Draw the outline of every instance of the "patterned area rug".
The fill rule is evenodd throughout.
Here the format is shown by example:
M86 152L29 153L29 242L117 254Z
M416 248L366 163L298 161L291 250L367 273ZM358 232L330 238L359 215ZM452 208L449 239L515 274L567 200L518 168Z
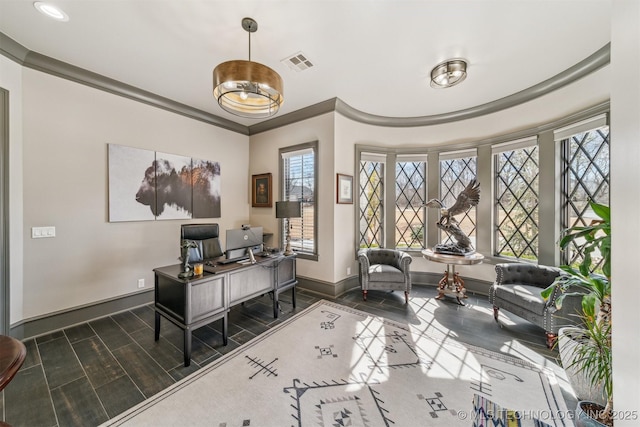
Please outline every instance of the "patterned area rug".
M417 331L409 324L402 324L329 302L321 301L153 397L108 422L103 426L211 426L216 427L257 426L264 427L303 426L307 427L388 426L571 426L560 389L553 373L526 362L448 339L440 341Z

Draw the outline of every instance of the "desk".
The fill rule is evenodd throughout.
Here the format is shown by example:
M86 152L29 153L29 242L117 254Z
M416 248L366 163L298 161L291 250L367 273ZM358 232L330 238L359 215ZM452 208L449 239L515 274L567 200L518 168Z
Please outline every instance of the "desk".
M227 345L228 313L231 307L266 293L273 293L274 318L278 317L279 302L278 295L285 290L291 289L293 306L295 307L296 266L295 255L289 256L279 254L267 257L255 256L257 264L248 264L232 263L223 265L217 264L201 275L188 278L180 278L181 265L177 264L154 269L155 277L155 341L159 340L161 316L170 321L184 331L184 366L190 366L191 353L192 331L218 319L222 319L223 344Z
M455 265L472 265L482 263L484 256L479 253L475 253L465 256L461 256L437 253L430 249L426 249L422 251L424 259L440 263L445 263L447 267L443 277L438 284L439 295L435 298L441 300L447 295L455 296L459 305L464 305L459 298L467 298L466 291L463 280L455 270Z
M10 336L0 335L0 391L4 389L13 378L24 362L26 355L26 348L22 342Z

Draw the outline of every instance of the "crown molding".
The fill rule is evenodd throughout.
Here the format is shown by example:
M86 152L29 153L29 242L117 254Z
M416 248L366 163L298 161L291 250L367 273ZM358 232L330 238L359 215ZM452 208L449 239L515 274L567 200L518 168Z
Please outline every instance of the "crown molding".
M17 63L24 66L26 56L30 51L25 47L21 45L1 32L0 33L0 54Z
M334 98L276 117L248 126L237 123L104 76L29 50L4 34L0 31L0 54L24 66L137 101L238 133L245 135L252 135L285 126L330 112L336 112L348 118L366 124L387 127L423 127L466 120L501 111L527 102L550 93L570 84L596 71L610 63L611 43L607 44L591 55L568 69L542 82L514 94L483 104L465 109L447 113L426 116L408 117L390 117L371 114L355 109L339 98Z
M341 101L337 98L332 98L327 100L268 120L249 126L249 134L252 135L274 129L308 119L327 113L337 111L337 106Z
M200 121L245 135L249 134L248 128L245 126L155 94L70 64L27 49L4 34L0 32L0 53L23 66L120 96L140 102Z
M332 110L352 120L371 125L387 127L416 127L429 126L454 122L470 119L490 114L522 104L555 91L576 81L596 71L610 63L610 42L593 54L571 67L556 75L542 82L516 93L494 101L465 109L447 113L426 116L408 117L390 117L371 114L355 109L339 98L334 98L309 107L250 126L250 135L270 130L304 120Z
M550 93L570 84L596 71L610 63L610 42L590 56L562 72L542 82L511 95L487 103L461 110L436 115L412 117L390 117L375 115L360 111L338 99L335 110L349 119L367 124L388 127L415 127L436 125L470 119L504 110L527 102Z

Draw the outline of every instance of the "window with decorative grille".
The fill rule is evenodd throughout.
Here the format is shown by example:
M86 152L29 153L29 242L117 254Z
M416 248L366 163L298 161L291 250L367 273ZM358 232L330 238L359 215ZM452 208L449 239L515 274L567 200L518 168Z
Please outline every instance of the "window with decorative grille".
M426 161L422 161L409 159L399 155L396 160L396 177L395 181L396 187L395 214L395 245L397 249L410 250L420 250L425 248L425 210L423 206L426 201Z
M282 219L281 242L285 239L287 227L290 227L291 248L303 258L307 255L312 258L317 258L317 214L316 199L317 177L317 142L280 149L281 161L281 167L282 199L286 201L300 201L302 214L300 218Z
M590 201L600 204L609 205L609 187L610 179L609 161L610 135L608 126L604 125L597 128L584 131L580 129L573 129L576 133L561 139L562 161L563 166L562 204L562 229L578 226L588 226L592 220L600 219L593 213L589 205ZM579 251L580 241L573 241L561 255L562 263L576 266L583 260L583 254ZM602 266L602 259L598 253L592 253L593 271L599 272ZM603 118L593 124L602 124Z
M385 156L362 153L360 162L358 198L359 202L359 248L380 247L384 247L384 176Z
M538 150L535 137L527 140L503 144L493 147L495 178L494 190L495 194L494 254L498 256L537 261L538 257L538 189L539 173Z
M452 206L456 201L458 196L477 175L477 161L476 150L470 150L470 152L462 153L443 153L440 157L440 199L445 206ZM470 238L474 247L476 246L476 211L477 207L473 207L465 213L456 218L462 231ZM456 243L454 239L446 233L440 230L440 242L443 244L451 244Z

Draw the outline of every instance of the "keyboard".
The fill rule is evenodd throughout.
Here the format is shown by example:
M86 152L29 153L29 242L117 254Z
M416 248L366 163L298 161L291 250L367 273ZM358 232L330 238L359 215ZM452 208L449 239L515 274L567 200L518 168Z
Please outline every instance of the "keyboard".
M242 256L240 257L233 258L218 260L217 262L218 264L225 265L227 264L241 261L249 259L248 258L248 256Z
M205 272L211 273L214 274L218 272L218 268L217 270L215 264L211 263L212 264L204 264L203 268Z

